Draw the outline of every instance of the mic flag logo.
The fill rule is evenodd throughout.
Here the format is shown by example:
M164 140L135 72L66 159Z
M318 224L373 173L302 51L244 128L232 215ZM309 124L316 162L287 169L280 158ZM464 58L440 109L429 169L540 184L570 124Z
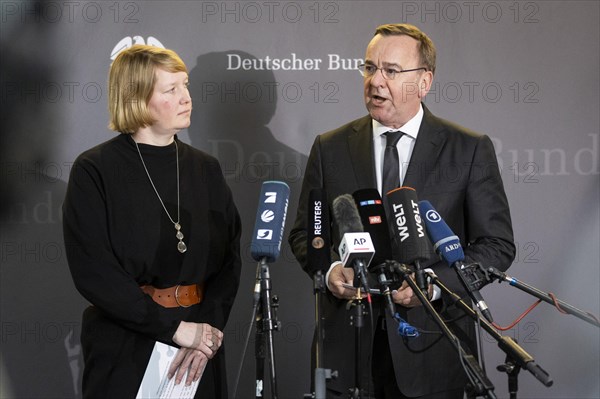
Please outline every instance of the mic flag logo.
M316 249L320 249L324 247L325 246L325 242L322 237L315 237L312 241L311 243L312 247Z
M261 215L261 220L266 223L272 222L275 216L274 212L271 210L265 210Z
M257 236L256 238L260 240L268 240L272 239L273 235L273 230L267 229L258 229L257 232Z
M425 215L426 219L431 222L433 223L437 223L440 222L441 218L437 211L433 210L428 210Z
M277 199L277 192L267 192L266 191L265 196L266 197L264 203L271 203L275 204Z
M382 219L380 215L376 215L374 216L369 216L369 224L380 224L382 223Z

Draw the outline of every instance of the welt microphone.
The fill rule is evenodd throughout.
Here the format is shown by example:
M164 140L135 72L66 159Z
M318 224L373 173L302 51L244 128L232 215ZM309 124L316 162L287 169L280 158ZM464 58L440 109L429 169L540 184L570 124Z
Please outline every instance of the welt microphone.
M313 275L319 271L326 272L329 268L331 263L330 244L330 227L329 208L325 191L323 189L315 188L310 191L309 196L307 215L307 252L306 271Z
M456 236L434 208L428 201L419 201L419 208L423 216L427 227L427 231L436 251L457 273L462 284L467 291L469 295L486 319L491 323L493 320L490 312L478 289L479 287L477 283L480 280L473 274L472 270L466 268L464 261L464 253L460 243L460 239Z
M271 263L275 261L279 255L284 229L290 191L289 187L286 183L279 181L265 181L262 185L256 216L255 225L251 246L251 254L254 260L262 262Z
M387 195L388 215L390 216L393 234L393 250L395 255L395 259L401 263L414 265L417 285L426 295L428 288L424 270L421 269L420 262L428 260L429 247L424 224L419 211L418 200L415 189L408 187L401 187L391 191Z
M347 193L336 198L333 202L332 207L335 220L339 228L340 238L339 252L342 263L344 267L353 267L356 277L360 278L361 284L367 293L369 289L366 274L366 270L373 257L375 251L369 233L363 232L363 227L353 197Z

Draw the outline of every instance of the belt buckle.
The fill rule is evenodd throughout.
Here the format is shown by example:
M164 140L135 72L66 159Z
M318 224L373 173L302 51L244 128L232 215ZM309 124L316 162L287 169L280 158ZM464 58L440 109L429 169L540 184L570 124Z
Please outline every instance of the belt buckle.
M177 304L181 307L186 308L192 306L191 304L189 305L184 305L179 302L178 295L178 291L181 285L179 283L175 288L175 300Z

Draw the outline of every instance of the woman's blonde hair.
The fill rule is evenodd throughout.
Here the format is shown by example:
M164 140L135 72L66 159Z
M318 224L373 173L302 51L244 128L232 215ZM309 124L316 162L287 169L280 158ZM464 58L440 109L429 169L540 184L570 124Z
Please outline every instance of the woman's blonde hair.
M153 92L156 79L155 69L159 68L171 72L188 72L184 63L174 51L153 46L143 45L135 45L122 51L116 58L112 64L109 72L108 103L110 118L109 129L124 133L133 133L143 127L151 125L154 121L147 106Z

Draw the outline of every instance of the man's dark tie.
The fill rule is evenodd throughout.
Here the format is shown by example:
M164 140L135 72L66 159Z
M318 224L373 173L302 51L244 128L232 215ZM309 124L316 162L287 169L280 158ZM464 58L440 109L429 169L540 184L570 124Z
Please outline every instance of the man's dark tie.
M389 191L399 187L400 182L399 161L399 157L396 145L404 133L399 131L389 131L385 133L386 137L386 147L384 151L384 159L382 183L382 196L385 196Z

